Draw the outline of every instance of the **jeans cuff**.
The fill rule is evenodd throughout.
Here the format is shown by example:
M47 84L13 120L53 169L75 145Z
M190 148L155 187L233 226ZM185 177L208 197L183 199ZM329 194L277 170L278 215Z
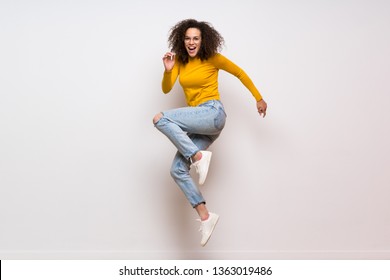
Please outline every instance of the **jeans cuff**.
M206 204L206 202L204 201L202 202L201 202L193 206L193 208L195 208L200 205L202 204Z

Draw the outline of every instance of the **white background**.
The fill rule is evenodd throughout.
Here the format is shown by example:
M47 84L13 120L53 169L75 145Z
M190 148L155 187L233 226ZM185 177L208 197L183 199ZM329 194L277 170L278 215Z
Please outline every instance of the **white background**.
M29 279L34 280L50 280L54 278L60 280L77 279L94 279L98 280L115 279L157 279L239 279L243 278L250 280L262 278L276 280L295 279L304 280L310 280L314 278L319 280L338 279L363 279L388 280L390 275L389 260L157 260L111 260L7 260L2 262L2 279L9 280ZM174 276L169 277L170 271Z
M107 1L2 1L0 8L0 258L104 258L146 259L357 258L377 259L390 257L390 147L390 88L388 80L390 69L390 3L386 1L286 1L209 1L140 1L111 0ZM220 71L220 91L228 116L224 132L211 148L214 153L209 176L202 189L210 210L220 214L221 219L207 247L201 248L195 213L168 174L175 151L173 145L153 127L152 118L159 111L185 105L180 87L176 86L170 95L163 95L160 87L163 69L161 58L167 48L168 31L176 22L187 17L210 22L225 37L226 45L222 53L245 70L260 90L269 106L267 118L259 119L253 97L235 76Z

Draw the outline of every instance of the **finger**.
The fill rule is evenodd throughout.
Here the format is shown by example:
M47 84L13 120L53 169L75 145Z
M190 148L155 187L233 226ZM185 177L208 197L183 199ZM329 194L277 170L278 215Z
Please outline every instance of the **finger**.
M164 54L163 59L169 58L172 54L168 52Z
M266 111L263 109L259 109L258 111L261 117L262 116L264 118L266 114Z
M164 56L163 58L168 58L172 60L175 55L175 54L171 52L167 52Z

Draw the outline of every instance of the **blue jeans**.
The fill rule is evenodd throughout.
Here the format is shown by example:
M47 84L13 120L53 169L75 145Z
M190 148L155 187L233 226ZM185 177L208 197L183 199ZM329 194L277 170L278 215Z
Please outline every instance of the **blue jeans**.
M219 136L225 124L226 116L223 105L219 100L211 100L194 107L185 107L162 112L163 116L155 123L155 127L168 137L169 140L175 145L178 150L174 158L171 168L171 175L177 184L184 193L186 197L193 207L205 202L204 198L196 185L190 175L190 158L201 150L206 150Z

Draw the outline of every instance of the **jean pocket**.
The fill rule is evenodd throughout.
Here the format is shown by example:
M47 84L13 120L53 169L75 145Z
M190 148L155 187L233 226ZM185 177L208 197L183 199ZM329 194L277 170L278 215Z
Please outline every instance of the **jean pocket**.
M226 115L223 109L222 108L218 108L220 109L217 109L217 114L214 120L214 125L217 130L222 130L224 128L226 120Z

